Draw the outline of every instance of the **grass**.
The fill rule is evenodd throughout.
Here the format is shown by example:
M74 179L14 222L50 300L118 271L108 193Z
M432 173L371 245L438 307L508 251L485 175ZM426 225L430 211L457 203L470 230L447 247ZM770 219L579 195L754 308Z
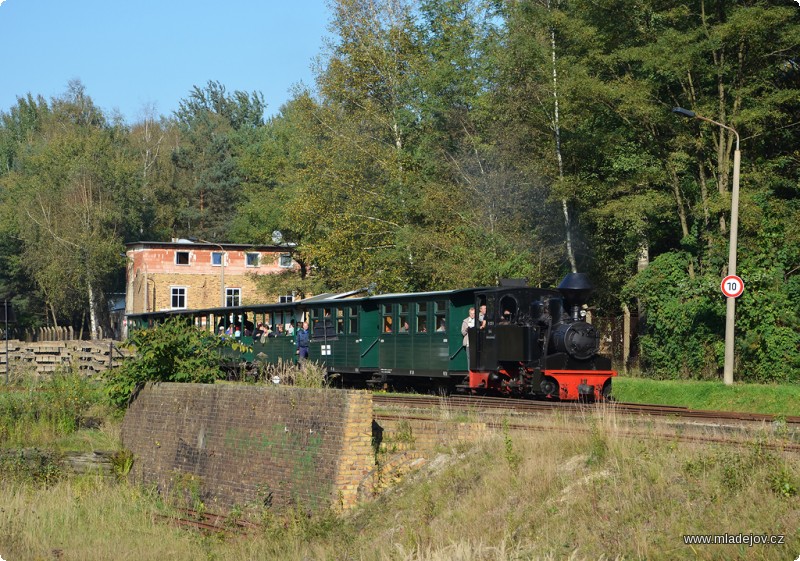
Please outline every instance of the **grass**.
M730 387L721 382L654 380L636 377L620 376L613 379L613 394L617 400L625 402L684 406L694 409L702 409L726 411L740 411L788 416L793 415L800 415L800 385L769 385L736 383Z
M108 421L111 414L101 382L91 380L77 372L67 370L57 372L48 379L39 381L32 376L18 378L12 386L0 386L0 448L46 447L63 451L88 451L107 448L116 441L115 429L109 427Z
M103 560L108 559L234 560L431 561L460 560L465 561L629 559L669 560L680 559L794 559L800 549L800 457L766 448L760 439L736 448L690 444L669 439L627 439L617 433L613 411L599 410L587 416L578 431L566 421L554 421L556 431L519 433L508 429L472 443L445 450L395 488L345 516L326 511L310 517L301 507L281 515L264 506L246 505L237 509L237 517L261 524L247 536L212 535L177 528L159 515L170 513L156 493L106 479L86 477L59 480L52 484L10 479L0 479L0 556L9 559ZM693 534L784 534L784 545L684 545L682 535Z

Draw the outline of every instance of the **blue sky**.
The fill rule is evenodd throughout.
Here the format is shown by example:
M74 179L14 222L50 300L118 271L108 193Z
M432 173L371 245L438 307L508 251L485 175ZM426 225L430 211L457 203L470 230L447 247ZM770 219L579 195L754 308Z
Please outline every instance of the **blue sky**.
M47 99L64 94L70 79L82 80L88 94L103 111L119 110L128 123L139 121L147 104L154 105L156 114L170 116L195 85L203 87L210 80L220 81L228 90L259 91L264 94L268 114L274 114L291 95L290 88L300 82L313 86L312 62L322 52L329 12L325 0L226 0L222 2L175 0L0 0L0 111L6 112L16 104L16 98L29 93L42 95Z

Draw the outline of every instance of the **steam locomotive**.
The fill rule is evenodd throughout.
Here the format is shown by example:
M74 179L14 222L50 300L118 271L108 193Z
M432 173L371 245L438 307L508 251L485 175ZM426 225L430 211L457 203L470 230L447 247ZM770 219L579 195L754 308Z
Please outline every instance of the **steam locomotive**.
M599 355L599 333L586 321L583 308L593 288L584 274L575 273L567 275L556 290L527 287L523 282L507 281L497 287L376 295L357 291L340 294L323 294L295 302L193 310L173 310L128 316L129 330L149 326L176 315L200 328L215 332L231 327L245 350L227 360L254 365L296 360L296 340L291 336L253 337L253 325L263 322L275 335L282 324L284 333L308 320L310 334L309 359L323 364L329 375L349 386L394 386L421 390L442 389L470 394L498 395L565 400L600 400L610 398L612 377L616 376L609 359ZM477 310L474 325L461 333L470 308Z
M476 291L476 302L486 310L485 322L478 319L476 327L468 329L469 371L467 383L459 386L460 390L472 393L494 393L566 400L593 400L608 399L611 394L611 378L617 374L611 367L610 359L599 355L599 334L593 326L585 321L586 312L582 309L593 289L585 275L574 273L566 276L556 291L523 287L503 287Z

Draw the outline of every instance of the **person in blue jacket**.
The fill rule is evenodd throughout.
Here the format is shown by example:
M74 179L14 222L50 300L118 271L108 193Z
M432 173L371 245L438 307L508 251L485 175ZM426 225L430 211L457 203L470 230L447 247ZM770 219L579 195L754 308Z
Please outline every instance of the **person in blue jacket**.
M296 336L296 340L298 360L302 362L309 357L309 342L310 338L308 330L308 322L304 321L301 326L297 331Z

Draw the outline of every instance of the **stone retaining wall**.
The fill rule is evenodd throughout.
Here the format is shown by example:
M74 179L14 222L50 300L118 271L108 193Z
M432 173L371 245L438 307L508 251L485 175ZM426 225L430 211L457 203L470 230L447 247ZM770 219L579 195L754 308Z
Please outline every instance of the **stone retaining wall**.
M349 508L356 503L359 485L375 465L372 444L372 395L362 392L273 387L163 383L145 387L129 407L122 425L122 444L135 455L130 477L137 483L156 486L163 496L181 501L191 492L212 512L222 512L236 505L255 504L278 507L292 505L313 509L331 506Z

